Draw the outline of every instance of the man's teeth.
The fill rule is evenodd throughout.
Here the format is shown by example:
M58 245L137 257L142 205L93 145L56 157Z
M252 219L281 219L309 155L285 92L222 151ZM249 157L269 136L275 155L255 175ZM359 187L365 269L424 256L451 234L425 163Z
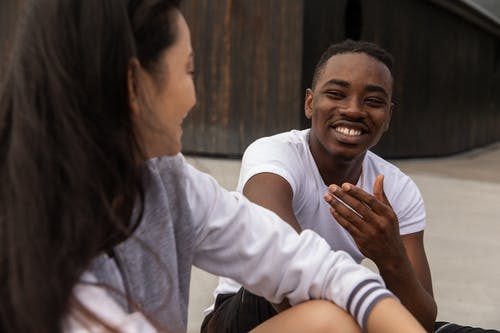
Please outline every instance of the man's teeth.
M362 131L357 129L351 129L344 127L337 127L336 130L337 131L345 135L350 136L358 136L362 134Z

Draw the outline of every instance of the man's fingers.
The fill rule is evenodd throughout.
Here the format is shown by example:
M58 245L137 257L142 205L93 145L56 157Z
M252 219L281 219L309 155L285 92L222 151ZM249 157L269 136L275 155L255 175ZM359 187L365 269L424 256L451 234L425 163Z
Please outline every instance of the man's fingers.
M365 218L365 220L369 220L372 213L373 215L373 211L377 212L377 207L373 207L380 203L375 197L367 193L361 189L353 185L348 183L344 183L341 188L335 185L330 185L329 189L331 193L337 197ZM381 208L379 206L379 211Z
M333 210L332 213L337 221L338 221L337 217L340 217L348 223L356 227L356 229L362 230L365 226L365 222L363 219L363 215L358 211L356 211L347 206L349 203L344 201L347 195L343 194L341 190L337 188L338 189L334 189L333 193L329 193L325 194L324 198L330 205ZM337 197L337 193L343 196L343 198ZM345 227L342 223L341 225Z
M375 197L380 200L382 199L383 190L383 186L384 176L382 175L377 175L373 188L373 192Z
M330 211L333 216L338 223L347 231L348 231L351 236L355 239L357 238L357 235L361 233L359 229L352 223L341 215L338 212L335 208L331 207L330 206Z
M386 204L390 205L390 204L385 194L384 187L383 182L384 184L384 175L380 174L376 177L376 178L373 189L374 196L379 200Z
M346 202L350 206L364 216L370 216L370 214L374 213L377 215L383 215L387 213L389 208L391 211L392 209L383 192L383 186L382 189L382 199L378 199L375 195L371 195L360 188L348 183L344 183L342 186L342 191L339 191L339 195L335 194L335 195L340 197L341 200ZM340 192L344 192L342 195L341 197ZM348 199L350 195L352 199ZM380 184L378 184L379 187L380 189Z

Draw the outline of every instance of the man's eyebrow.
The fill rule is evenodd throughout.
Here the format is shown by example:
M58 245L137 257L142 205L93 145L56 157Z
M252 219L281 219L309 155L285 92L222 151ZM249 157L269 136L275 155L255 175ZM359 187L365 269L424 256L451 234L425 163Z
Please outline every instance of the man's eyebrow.
M365 87L365 91L370 92L380 92L386 96L387 97L389 96L387 92L383 87L376 85L368 85Z
M323 87L325 87L329 85L337 85L346 88L350 87L350 83L348 81L337 79L331 79L324 84ZM389 97L389 95L386 90L382 87L377 85L369 85L365 86L365 91L370 92L379 92L383 94L387 97Z
M328 81L322 86L334 85L338 85L346 88L350 86L350 83L346 81L338 79L332 79Z

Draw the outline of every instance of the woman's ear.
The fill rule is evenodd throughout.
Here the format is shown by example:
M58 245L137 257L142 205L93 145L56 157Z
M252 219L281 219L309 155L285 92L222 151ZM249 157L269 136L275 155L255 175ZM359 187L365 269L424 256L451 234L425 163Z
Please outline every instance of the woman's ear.
M138 75L141 68L140 64L137 58L131 58L128 65L127 74L128 99L130 109L134 115L138 115L140 111L139 97L138 82Z

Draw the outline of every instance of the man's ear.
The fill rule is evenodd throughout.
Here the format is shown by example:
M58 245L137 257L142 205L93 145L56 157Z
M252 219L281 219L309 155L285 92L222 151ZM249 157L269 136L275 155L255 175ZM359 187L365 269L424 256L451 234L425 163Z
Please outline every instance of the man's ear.
M309 88L306 89L304 108L306 119L311 119L312 117L312 110L313 94L312 90Z
M141 66L137 58L131 58L128 65L127 74L128 99L130 109L134 115L138 115L140 111L139 94L138 83L139 77L139 71L141 70Z
M389 110L389 115L387 119L386 120L384 127L384 132L388 131L390 126L390 124L392 117L393 112L395 105L393 102L391 102Z

